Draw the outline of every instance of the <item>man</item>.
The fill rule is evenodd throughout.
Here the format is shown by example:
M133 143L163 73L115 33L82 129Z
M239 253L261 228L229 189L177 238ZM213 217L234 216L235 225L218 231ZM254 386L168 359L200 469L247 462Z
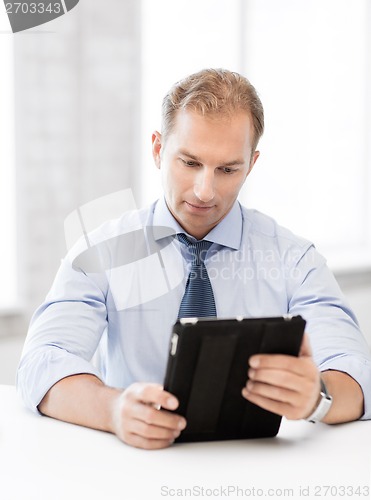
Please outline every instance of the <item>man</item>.
M241 396L262 407L291 419L309 418L322 402L323 382L334 401L322 421L332 423L371 418L371 363L367 345L330 271L311 243L295 236L264 215L240 206L235 199L260 155L256 148L264 127L263 108L254 88L243 76L224 70L204 70L189 77L175 85L164 99L162 133L156 132L152 136L154 161L162 176L164 197L147 209L127 214L99 230L97 234L116 236L138 228L138 219L143 227L171 227L175 234L185 234L191 242L204 239L212 243L203 262L209 274L218 317L300 314L307 320L307 331L298 358L281 355L256 355L247 361L248 380ZM192 260L187 247L170 234L153 237L161 247L165 269L169 271L171 286L160 294L149 294L142 300L131 302L133 295L143 297L148 291L134 289L153 286L161 277L150 266L134 275L127 272L127 266L114 264L104 274L75 268L72 257L64 260L48 297L33 318L18 372L18 386L27 404L43 414L74 423L115 433L124 442L137 447L152 449L169 446L186 425L185 419L169 410L177 410L178 400L162 389L171 326L177 319ZM102 353L102 363L99 370L90 361L98 346Z

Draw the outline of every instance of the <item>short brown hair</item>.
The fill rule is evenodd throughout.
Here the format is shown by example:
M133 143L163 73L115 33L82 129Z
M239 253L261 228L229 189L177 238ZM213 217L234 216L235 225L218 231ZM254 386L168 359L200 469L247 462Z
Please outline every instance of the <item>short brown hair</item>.
M191 109L204 115L231 115L238 111L248 112L253 122L254 134L252 152L254 152L264 129L264 110L260 99L253 85L244 77L240 74L223 69L204 69L185 78L174 84L163 100L162 109L162 133L165 139L173 129L177 111L181 109Z

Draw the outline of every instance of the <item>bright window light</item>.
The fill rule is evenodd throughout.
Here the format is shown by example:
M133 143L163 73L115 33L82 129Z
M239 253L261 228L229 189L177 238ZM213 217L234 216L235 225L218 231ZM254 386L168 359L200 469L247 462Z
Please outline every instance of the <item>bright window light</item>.
M184 76L203 67L224 67L241 72L251 80L261 96L266 115L266 131L259 147L261 155L240 196L241 203L265 212L296 233L313 241L335 271L352 271L371 267L371 107L371 30L371 3L367 0L342 1L336 0L301 2L294 0L202 0L157 0L142 0L142 142L141 205L155 199L161 192L159 177L151 156L151 131L160 127L160 110L162 97L172 83Z
M151 153L151 134L156 129L160 131L161 122L160 118L162 99L172 84L191 73L207 67L224 67L237 71L241 69L240 37L239 26L240 0L142 0L142 52L141 147L142 154L141 193L138 202L142 205L156 199L161 193L159 174L154 165Z
M370 2L366 0L347 2L336 0L301 2L294 0L249 0L246 5L245 36L246 56L244 70L260 92L266 115L266 131L259 147L262 153L241 198L244 203L268 213L295 232L314 241L318 249L326 256L331 267L338 271L367 267L371 267L371 188L370 163L371 112L370 37Z

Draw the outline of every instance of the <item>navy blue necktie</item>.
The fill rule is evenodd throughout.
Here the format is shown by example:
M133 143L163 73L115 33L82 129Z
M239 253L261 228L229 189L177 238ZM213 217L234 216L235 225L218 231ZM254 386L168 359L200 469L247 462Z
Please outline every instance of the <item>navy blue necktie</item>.
M188 278L184 295L179 310L178 318L197 317L216 317L216 310L213 292L209 277L204 262L207 251L212 244L210 241L202 240L194 243L189 240L185 234L177 234L178 240L187 246L193 257L191 269Z

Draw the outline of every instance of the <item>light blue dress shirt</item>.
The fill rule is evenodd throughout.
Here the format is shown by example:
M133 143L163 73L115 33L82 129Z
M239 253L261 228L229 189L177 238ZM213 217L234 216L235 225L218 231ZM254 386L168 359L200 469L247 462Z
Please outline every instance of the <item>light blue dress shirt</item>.
M110 386L124 388L137 381L163 383L171 329L176 320L192 260L185 247L173 235L184 231L171 215L163 198L148 208L123 214L119 219L108 222L89 235L89 245L82 240L69 252L63 261L48 296L33 316L17 374L17 386L27 406L34 410L52 385L67 376L82 373L94 374ZM358 327L357 323L324 259L309 241L296 236L262 213L244 208L237 201L230 212L204 239L214 242L208 251L205 262L213 289L218 317L302 315L307 322L314 359L321 371L332 369L346 372L361 385L365 399L364 419L371 419L371 361L368 346Z

